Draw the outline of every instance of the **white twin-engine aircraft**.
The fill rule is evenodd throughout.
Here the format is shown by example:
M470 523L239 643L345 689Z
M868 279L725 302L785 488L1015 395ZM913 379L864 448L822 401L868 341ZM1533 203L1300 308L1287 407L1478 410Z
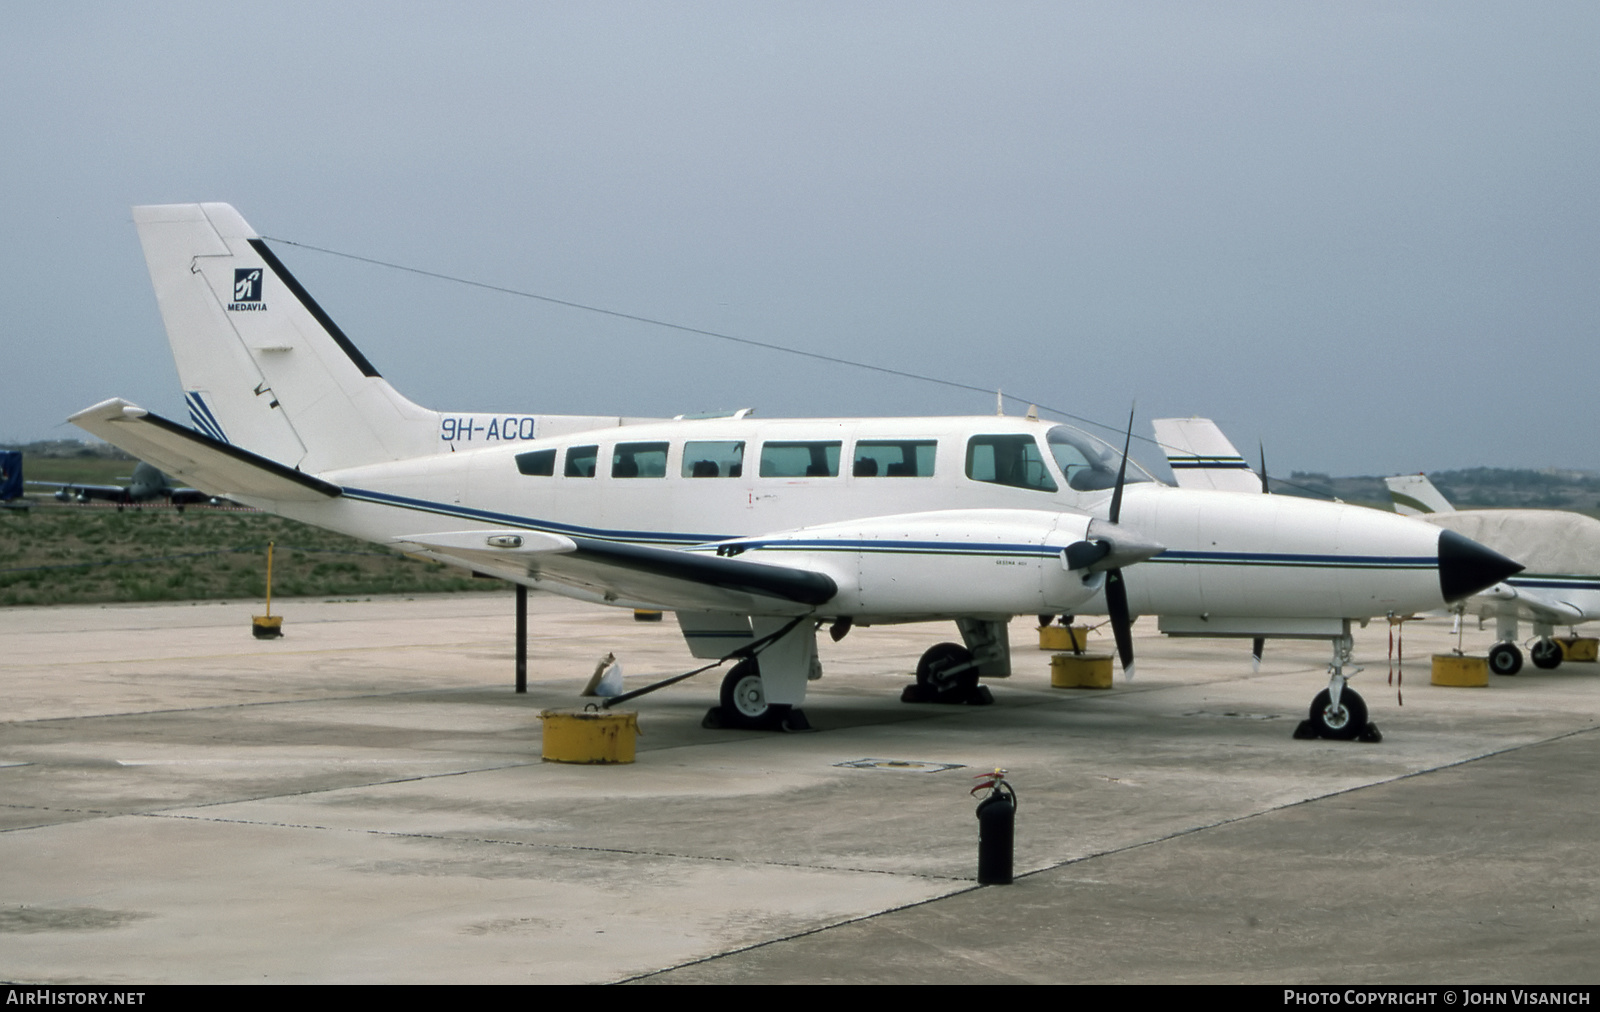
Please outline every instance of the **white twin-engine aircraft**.
M922 657L917 677L926 699L967 700L979 677L1010 673L1007 621L1016 614L1109 613L1125 669L1132 669L1130 616L1157 613L1229 635L1252 631L1338 637L1352 619L1437 608L1497 582L1518 566L1461 536L1408 518L1324 502L1197 493L1161 486L1106 444L1070 427L1023 418L969 417L762 420L745 416L670 420L436 412L412 404L388 384L230 205L136 207L134 215L191 413L192 429L115 399L75 414L74 423L206 491L311 523L541 589L620 606L672 610L695 657L737 660L721 686L722 719L735 726L772 726L800 702L817 667L815 634L826 623L837 637L854 625L954 619L966 645L939 644ZM1360 733L1339 699L1344 680L1335 672L1325 728L1339 738Z

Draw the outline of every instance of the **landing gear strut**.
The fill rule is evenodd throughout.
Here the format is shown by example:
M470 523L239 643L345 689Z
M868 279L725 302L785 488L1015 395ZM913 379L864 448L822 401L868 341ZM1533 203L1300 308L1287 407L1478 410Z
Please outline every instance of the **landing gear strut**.
M1345 667L1352 663L1353 640L1346 624L1346 632L1333 640L1333 657L1329 664L1330 684L1313 698L1308 717L1297 726L1293 736L1298 739L1326 738L1336 740L1359 740L1371 743L1382 742L1382 734L1369 719L1366 704L1358 693L1348 688ZM1350 674L1358 672L1360 668L1355 666Z

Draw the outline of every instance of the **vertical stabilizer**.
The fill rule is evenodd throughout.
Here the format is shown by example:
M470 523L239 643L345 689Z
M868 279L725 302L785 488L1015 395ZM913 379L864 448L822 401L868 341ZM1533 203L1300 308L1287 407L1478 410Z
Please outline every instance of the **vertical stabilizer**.
M230 205L215 203L135 207L135 220L195 428L212 437L309 473L436 453L441 416L411 403L392 388Z
M1213 420L1203 418L1153 419L1156 440L1166 455L1178 486L1182 488L1247 492L1259 494L1262 490L1261 481Z
M1396 512L1403 515L1415 515L1454 512L1455 508L1423 473L1412 475L1393 476L1385 479Z

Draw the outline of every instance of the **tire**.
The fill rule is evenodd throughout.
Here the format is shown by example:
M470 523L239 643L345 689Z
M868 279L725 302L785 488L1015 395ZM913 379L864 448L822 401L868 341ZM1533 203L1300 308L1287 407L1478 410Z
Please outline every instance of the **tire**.
M1339 712L1330 712L1331 692L1327 689L1322 690L1314 699L1310 708L1309 719L1318 734L1322 737L1338 740L1354 740L1364 732L1368 723L1367 705L1359 694L1347 687L1341 692Z
M971 692L978 684L977 668L971 664L973 656L964 646L953 643L942 643L929 648L919 660L916 671L917 684L921 689L933 691L941 696L959 696ZM949 669L966 665L965 670L947 675Z
M1551 670L1559 667L1563 659L1563 654L1560 645L1550 638L1541 638L1534 643L1529 652L1529 656L1536 667L1546 670Z
M1498 643L1491 648L1488 655L1488 661L1490 669L1494 674L1505 676L1516 675L1521 669L1523 665L1523 657L1521 651L1514 643Z
M754 659L746 659L741 661L725 676L721 685L720 698L723 720L727 726L742 728L756 728L765 726L774 713L774 707L767 702L757 663Z

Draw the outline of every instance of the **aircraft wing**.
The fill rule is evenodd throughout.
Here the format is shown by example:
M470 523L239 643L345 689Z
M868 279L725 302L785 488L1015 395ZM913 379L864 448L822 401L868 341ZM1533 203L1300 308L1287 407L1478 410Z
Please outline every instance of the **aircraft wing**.
M1253 472L1236 449L1211 419L1201 418L1153 419L1156 440L1165 454L1179 488L1262 493L1261 478Z
M1476 614L1491 617L1511 613L1524 620L1561 625L1576 625L1592 617L1577 605L1529 588L1500 583L1486 591L1469 599L1468 608Z
M839 588L829 575L804 568L746 561L706 553L520 530L481 530L419 534L394 538L398 548L507 578L524 579L530 576L614 602L756 614L802 614L833 598Z
M314 501L341 495L339 486L214 439L120 399L111 399L74 414L69 420L85 430L214 496L251 497L283 501Z
M101 499L123 503L131 498L128 486L90 485L71 483L57 483L29 480L25 484L36 487L50 489L58 499L76 498L82 501L93 499Z

